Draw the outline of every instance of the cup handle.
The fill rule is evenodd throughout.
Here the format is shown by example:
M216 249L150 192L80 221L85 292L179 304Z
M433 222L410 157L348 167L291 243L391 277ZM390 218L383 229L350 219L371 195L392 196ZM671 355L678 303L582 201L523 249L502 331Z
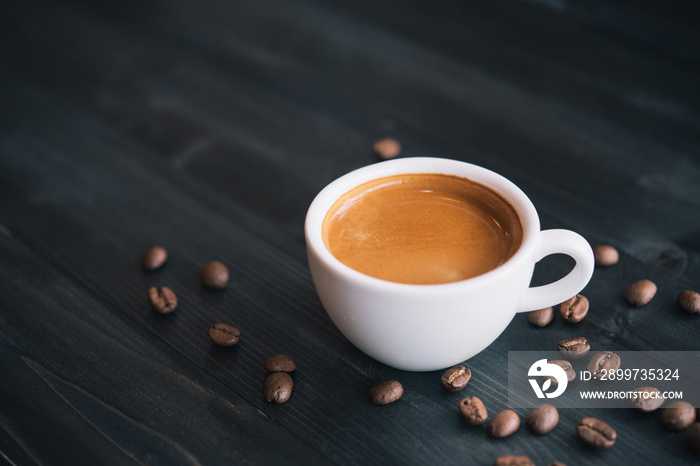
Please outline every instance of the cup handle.
M576 263L573 269L564 277L550 284L534 287L529 287L525 292L521 300L517 312L527 312L553 306L566 301L581 291L587 284L592 276L594 268L594 256L590 245L582 236L572 231L559 229L540 231L538 250L536 254L536 262L549 255L559 253L568 255L574 259Z

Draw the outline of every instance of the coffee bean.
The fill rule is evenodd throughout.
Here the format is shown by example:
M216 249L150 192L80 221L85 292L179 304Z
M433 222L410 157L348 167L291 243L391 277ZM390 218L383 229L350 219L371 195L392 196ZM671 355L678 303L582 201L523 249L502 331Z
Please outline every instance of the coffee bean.
M567 381L572 382L576 377L576 373L572 366L568 361L564 360L548 360L547 362L550 364L554 364L562 368L565 372L567 376ZM558 385L558 381L555 377L547 376L542 379L547 380L551 380L551 385Z
M619 254L617 250L612 246L608 245L600 245L593 248L595 263L595 265L604 267L614 265L618 263L619 259Z
M373 148L375 153L382 159L386 160L391 159L396 157L400 154L401 150L401 146L399 142L395 139L391 138L387 138L376 141Z
M581 337L569 339L560 341L557 348L562 357L572 359L579 359L584 357L590 351L590 346L587 342L586 338Z
M638 410L645 413L654 411L660 407L664 402L664 400L661 396L661 391L653 387L641 387L633 390L634 395L630 400L633 406Z
M208 334L211 340L215 345L228 347L237 344L240 338L240 330L235 327L222 323L218 323L209 328Z
M553 462L548 464L547 466L566 466L568 465L564 463L559 461L555 461Z
M278 404L286 403L291 396L294 385L293 380L289 374L285 372L274 372L266 376L263 387L263 397L268 402L274 402Z
M284 354L280 354L271 356L265 361L264 366L265 370L269 372L293 372L296 368L296 364L292 358Z
M169 287L162 287L159 289L155 287L151 287L149 290L149 300L152 307L155 311L161 314L167 314L174 311L178 304L176 295Z
M553 405L544 403L546 404L541 404L531 410L526 416L525 420L526 424L535 434L542 435L549 433L556 427L559 421L559 417L558 410Z
M460 364L445 371L441 378L441 382L444 389L451 392L459 391L465 387L471 378L471 371Z
M679 306L688 312L696 314L700 313L700 293L690 290L686 290L679 294L678 302Z
M377 384L370 389L369 395L372 402L377 405L384 405L392 403L400 399L403 394L403 386L397 381L393 380L389 380Z
M493 465L496 466L534 466L534 463L528 457L520 455L506 455L495 458Z
M142 262L142 266L145 270L150 271L156 270L162 266L166 261L168 256L167 252L164 248L159 246L155 246L148 250L144 256Z
M500 412L494 416L487 426L487 434L492 437L497 438L503 438L511 435L517 431L520 425L520 419L517 413L509 408Z
M568 323L578 323L585 317L588 311L589 307L588 299L582 295L578 294L560 305L560 313Z
M477 397L468 397L460 401L459 408L462 419L469 424L474 425L480 425L487 421L488 413L482 401Z
M635 283L628 288L625 294L625 298L628 303L634 306L640 306L645 305L651 301L657 291L657 286L652 281L645 279Z
M661 417L662 426L671 431L680 431L689 427L696 420L696 410L689 402L683 401L674 401L662 410Z
M527 313L527 319L530 324L537 327L543 327L549 324L553 319L554 313L552 307L542 309L533 311Z
M585 417L580 420L577 426L577 433L579 438L587 445L596 448L608 448L614 445L616 438L616 431L610 426L604 422L595 418L589 417Z
M691 451L700 457L700 422L696 422L687 428L685 435L686 444Z
M620 368L621 361L618 355L609 351L607 351L598 353L591 358L587 366L587 370L591 373L594 379L599 380L603 378L607 379L610 372Z
M222 289L226 287L229 280L229 272L227 267L222 263L218 261L213 261L206 264L201 271L200 277L203 284L207 287L213 289Z

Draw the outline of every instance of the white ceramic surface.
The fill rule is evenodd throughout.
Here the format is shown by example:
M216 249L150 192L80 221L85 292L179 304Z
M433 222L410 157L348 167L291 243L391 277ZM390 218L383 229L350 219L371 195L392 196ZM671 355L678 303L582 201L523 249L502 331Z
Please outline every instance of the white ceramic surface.
M311 275L324 308L337 327L356 347L377 360L395 368L414 371L438 370L453 366L479 353L498 337L518 312L532 311L561 303L580 292L591 278L594 267L593 252L585 239L576 233L566 230L541 230L537 212L528 197L509 180L485 168L455 160L427 157L390 160L361 168L338 178L320 192L309 207L305 222L307 252ZM523 229L523 239L519 250L501 266L480 276L457 282L433 285L415 285L396 283L374 278L351 269L336 259L325 246L322 237L322 226L326 213L337 199L353 188L372 179L406 173L440 173L461 176L491 187L511 203L518 213ZM556 253L568 254L577 262L568 275L553 283L537 287L529 287L535 264L544 257Z

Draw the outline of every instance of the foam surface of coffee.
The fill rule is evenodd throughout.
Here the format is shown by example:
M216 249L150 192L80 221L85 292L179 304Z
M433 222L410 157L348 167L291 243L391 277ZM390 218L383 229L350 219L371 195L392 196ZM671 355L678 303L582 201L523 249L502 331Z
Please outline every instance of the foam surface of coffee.
M475 277L498 267L516 252L522 240L522 228L514 208L498 194L486 186L458 176L436 174L406 174L383 178L360 185L342 196L330 209L323 222L323 235L326 246L337 259L355 270L374 277L395 282L413 284L433 284L453 282Z

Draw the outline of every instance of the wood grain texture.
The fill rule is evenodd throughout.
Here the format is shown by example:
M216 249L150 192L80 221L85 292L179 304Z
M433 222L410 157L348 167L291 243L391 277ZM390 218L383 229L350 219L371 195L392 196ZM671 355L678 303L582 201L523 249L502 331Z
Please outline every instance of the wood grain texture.
M541 465L557 460L572 464L677 464L694 462L681 437L664 432L656 415L627 410L560 410L560 425L549 436L535 436L524 428L505 440L487 439L484 429L463 424L456 407L463 396L481 397L491 416L507 406L507 351L553 349L559 340L585 334L594 350L699 350L698 317L685 314L674 304L680 290L700 288L700 90L698 7L694 2L574 2L567 0L472 2L261 0L254 2L131 1L99 3L83 1L49 2L33 0L2 6L0 24L0 464L491 464L499 454L526 454ZM401 140L405 155L445 156L480 164L511 178L535 201L544 228L571 228L594 244L613 243L622 253L619 265L597 270L584 292L592 306L585 320L575 326L557 319L544 330L532 327L519 315L490 348L467 362L473 376L464 392L446 393L440 385L440 373L406 373L375 362L351 346L332 325L314 292L305 257L302 218L315 193L339 175L375 161L371 143L388 134ZM265 358L283 352L296 359L295 390L287 405L269 405L261 397ZM579 418L597 416L616 428L620 440L608 451L590 451L574 437ZM214 292L199 285L199 268L211 259L227 263L232 278L226 291ZM172 287L181 302L173 315L159 316L149 309L146 290L152 285ZM400 380L406 392L398 403L373 407L366 394L372 385L386 379ZM651 304L634 310L623 299L624 289L641 278L652 279L660 289ZM241 328L241 343L229 349L211 346L206 331L216 321ZM562 257L548 257L537 266L533 283L546 283L566 273L572 264ZM147 274L140 269L141 254L156 243L166 247L171 257L163 269Z

